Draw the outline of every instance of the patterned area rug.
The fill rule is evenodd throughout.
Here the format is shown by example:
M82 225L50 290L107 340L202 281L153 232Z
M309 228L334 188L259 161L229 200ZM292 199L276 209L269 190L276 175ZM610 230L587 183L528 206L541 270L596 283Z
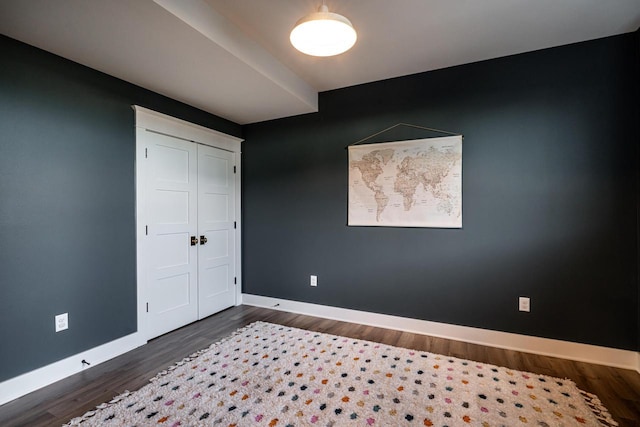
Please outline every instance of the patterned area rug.
M218 343L189 357L155 377L150 384L133 393L127 392L66 425L99 426L266 426L271 427L316 426L544 426L613 426L617 425L595 396L579 390L572 381L539 375L445 356L260 322L255 322Z

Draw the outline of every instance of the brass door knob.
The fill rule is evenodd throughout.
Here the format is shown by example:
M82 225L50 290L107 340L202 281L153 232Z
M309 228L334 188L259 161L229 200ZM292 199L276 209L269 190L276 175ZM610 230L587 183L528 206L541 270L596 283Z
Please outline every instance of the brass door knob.
M203 245L206 243L207 243L208 239L203 235L201 235L200 238L200 244Z
M198 244L198 240L196 236L191 236L190 239L191 246L194 246Z

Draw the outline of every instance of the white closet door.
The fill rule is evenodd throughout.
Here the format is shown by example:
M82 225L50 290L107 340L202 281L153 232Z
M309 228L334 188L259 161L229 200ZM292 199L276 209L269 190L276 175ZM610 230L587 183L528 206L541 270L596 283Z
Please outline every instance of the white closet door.
M147 282L148 310L148 339L175 329L197 320L198 314L197 241L193 242L191 238L197 236L197 145L190 142L157 133L144 132L147 150L147 207L148 229L147 248L149 269Z
M234 153L212 147L200 145L198 151L198 233L200 240L198 255L199 320L236 304L236 293L234 281L236 273L235 258L234 220L235 198Z

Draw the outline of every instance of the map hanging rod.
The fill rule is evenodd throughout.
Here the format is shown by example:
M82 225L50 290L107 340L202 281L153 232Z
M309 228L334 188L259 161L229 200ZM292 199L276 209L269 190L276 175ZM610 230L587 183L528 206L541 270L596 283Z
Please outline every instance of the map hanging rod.
M443 130L405 123L398 123L385 129L368 136L358 141L351 144L345 148L351 146L360 144L374 137L384 133L393 129L399 126L405 126L425 130L445 134L455 136L462 136L464 140L464 135L459 133L455 133Z

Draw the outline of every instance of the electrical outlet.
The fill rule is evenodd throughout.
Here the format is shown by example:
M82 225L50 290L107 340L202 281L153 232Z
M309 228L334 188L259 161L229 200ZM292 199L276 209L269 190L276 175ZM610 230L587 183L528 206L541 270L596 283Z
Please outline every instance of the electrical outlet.
M315 287L317 287L317 276L315 275L311 275L310 278L310 286Z
M63 313L65 314L56 315L55 318L55 331L58 332L68 329L68 313Z
M525 312L530 312L530 298L528 297L519 297L519 310Z

